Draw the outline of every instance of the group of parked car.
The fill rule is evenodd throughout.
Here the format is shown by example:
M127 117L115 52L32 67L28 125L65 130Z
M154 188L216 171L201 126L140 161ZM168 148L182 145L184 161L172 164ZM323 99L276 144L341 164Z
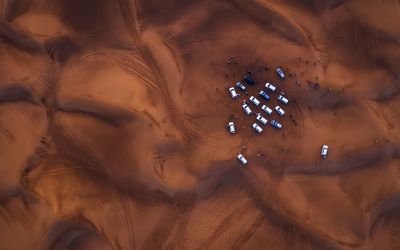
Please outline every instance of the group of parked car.
M268 124L268 119L263 116L260 112L254 112L245 99L242 104L242 108L245 114L249 116L255 114L256 121L251 126L253 130L257 133L262 133L264 128L260 127ZM232 98L235 99L241 95L236 91L235 87L239 90L247 93L247 89L243 82L247 84L251 86L255 84L255 82L251 75L246 75L242 82L237 82L234 87L229 87L229 92ZM254 96L249 96L249 102L256 108L260 108L263 112L269 116L273 114L273 109L269 107L265 104L262 104L261 101ZM261 90L258 95L261 99L268 102L271 98L270 94L271 94L277 90L276 86L268 82L265 85L265 90ZM280 93L277 98L280 103L284 105L288 105L289 101L283 92ZM276 105L274 109L277 114L281 116L285 116L285 111L280 105ZM274 119L270 121L270 125L277 129L281 129L283 125ZM228 129L231 134L235 134L236 132L235 125L232 121L228 123ZM276 68L276 72L281 79L285 79L285 75L281 67ZM320 155L326 158L327 154L328 146L324 144ZM240 153L237 157L239 161L243 164L247 164L247 159Z
M242 109L243 109L246 115L251 115L254 113L256 116L256 120L263 125L268 125L268 119L264 117L261 113L257 113L253 112L248 103L244 100L242 105ZM273 110L265 104L262 105L260 100L254 96L250 96L249 100L256 108L260 107L262 111L264 111L268 116L273 114ZM274 92L277 88L271 83L267 82L265 85L266 89L259 92L259 95L263 100L268 101L272 98L268 93ZM290 101L285 97L283 92L276 98L283 104L287 105ZM261 133L263 130L260 125L256 122L252 124L252 128L258 133ZM229 90L232 98L238 98L239 95L234 87L230 87ZM270 123L274 128L280 129L282 128L282 124L275 120L271 120ZM274 109L280 116L284 116L285 112L281 106L277 105ZM242 82L238 82L234 85L242 91L246 91L246 87L244 86ZM235 127L233 122L229 122L228 125L230 133L235 133ZM250 76L246 76L247 81L253 81Z

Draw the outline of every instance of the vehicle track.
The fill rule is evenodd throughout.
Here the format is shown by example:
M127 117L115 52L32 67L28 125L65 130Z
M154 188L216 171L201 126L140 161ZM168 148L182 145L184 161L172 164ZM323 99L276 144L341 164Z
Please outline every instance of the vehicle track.
M248 229L238 236L234 242L232 247L230 248L233 250L238 250L242 248L251 238L259 227L262 225L264 218L265 217L261 214L257 216L256 219L251 225Z
M186 241L185 235L191 216L192 211L195 207L196 201L196 194L194 190L191 191L193 195L192 197L189 197L193 200L187 204L187 210L180 218L179 222L177 226L176 234L173 240L172 239L168 245L167 245L165 249L177 249L175 248L182 249L187 249L185 239Z
M87 150L81 150L81 152L89 152L89 157L81 157L81 160L84 167L80 167L69 170L66 168L60 171L43 171L44 175L57 175L61 173L70 172L75 172L78 170L88 170L100 175L108 181L113 187L117 187L121 193L123 199L122 210L121 208L123 218L120 219L121 224L125 224L128 232L129 240L128 244L130 249L136 249L135 244L133 227L132 223L133 219L129 210L129 196L124 189L121 189L117 181L109 172L104 160L101 156L102 155L89 140L84 137L78 137L81 138L84 146L83 148ZM52 125L49 130L53 133L60 132L64 134L65 139L70 140L77 137L75 133L67 132L69 130L59 125L53 124ZM29 173L30 172L23 171L24 175L21 182L26 183ZM74 144L71 146L80 148L80 146ZM39 173L34 176L40 176L42 172ZM29 190L29 188L25 183L25 187ZM28 171L31 171L35 168L33 167ZM117 213L117 217L119 217L119 213Z
M277 250L283 249L282 245L283 246L284 246L289 242L288 238L289 239L291 232L291 230L290 229L286 229L280 228L281 232L282 231L276 241L271 245L271 249L274 250L276 249Z
M165 249L166 244L168 241L173 230L179 222L188 218L193 208L196 198L194 191L188 192L177 192L172 199L170 204L164 216L162 216L150 234L145 240L143 244L144 249Z
M260 182L263 187L266 187L260 179L259 181L257 176L253 176L251 180L249 179L246 180L247 185L245 190L248 196L263 215L267 219L274 225L282 229L285 234L285 238L288 237L289 233L288 227L290 227L297 232L297 231L303 236L308 239L313 243L318 243L318 245L322 246L327 249L338 249L337 245L335 241L327 235L321 234L318 232L312 230L308 230L306 227L285 211L283 204L272 204L268 201L265 201L262 194L266 192L261 188L261 191L254 186L253 181ZM272 190L268 193L272 195ZM280 209L277 209L279 205Z
M303 146L302 145L301 143L304 136L304 117L301 106L296 102L292 102L291 104L293 108L294 114L293 118L294 118L298 126L294 125L295 129L295 135L292 135L297 139L293 141L297 142L295 144L294 152L295 151Z
M6 129L6 128L1 125L0 126L0 134L3 134L6 139L9 142L7 143L11 143L15 141L15 140L14 136L10 133L10 131Z
M119 0L119 4L122 15L123 20L127 30L131 36L134 43L138 48L140 52L141 57L145 60L148 69L152 69L151 72L154 77L155 81L159 83L159 85L157 85L162 93L165 101L166 106L172 120L176 126L180 128L184 131L186 131L186 128L180 119L180 115L176 108L168 89L168 86L163 78L158 65L152 55L150 50L143 42L141 37L142 33L140 11L140 7L136 0ZM190 137L185 139L190 142ZM186 137L186 132L182 134Z
M222 116L226 115L229 112L233 105L226 106L222 105L221 106L221 102L226 102L226 97L225 99L222 95L222 93L218 93L216 98L219 98L216 100L212 99L213 94L204 90L202 94L206 95L208 101L212 104L214 108L214 112L216 111L218 115ZM220 90L225 92L226 90L226 94L228 97L228 92L224 87Z
M271 20L277 19L279 24L283 26L286 30L286 32L276 31L282 36L289 40L301 45L308 47L308 41L307 37L299 26L299 25L279 11L274 5L268 2L254 1L248 1L228 0L228 2L232 4L247 16L251 20L252 20L257 24L263 29L274 25ZM248 9L264 10L264 14L262 17L259 13L255 14ZM276 17L274 18L265 18L270 15ZM269 15L266 15L267 12Z
M110 61L117 65L121 67L127 72L135 77L139 77L142 81L143 84L147 86L150 91L157 96L161 95L160 94L160 88L154 82L151 71L144 63L143 61L139 60L137 55L132 52L129 52L129 57L126 50L119 51L119 50L102 49L98 50L92 51L79 58L78 62L73 66L73 70L76 70L80 68L89 61L97 60L101 60L105 61L110 62Z
M246 203L246 204L240 207L235 209L232 213L225 217L215 230L211 233L210 237L207 238L198 249L199 250L205 250L210 249L213 244L217 240L235 223L248 211L250 204Z

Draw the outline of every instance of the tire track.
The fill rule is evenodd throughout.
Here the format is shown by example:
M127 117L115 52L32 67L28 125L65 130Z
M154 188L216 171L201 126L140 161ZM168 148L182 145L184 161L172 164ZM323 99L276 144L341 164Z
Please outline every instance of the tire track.
M329 54L326 49L326 39L312 39L311 36L311 32L309 36L310 41L313 45L314 48L318 55L317 61L318 60L320 60L321 61L323 65L328 65L331 60Z
M165 249L166 244L173 230L177 225L179 221L182 221L182 217L184 219L189 217L194 205L196 198L195 191L189 192L180 192L176 193L172 199L172 202L166 212L165 216L162 216L155 227L150 234L145 240L143 244L143 249Z
M274 30L273 26L274 27L279 26L285 31L275 30L278 34L284 37L290 41L303 46L309 47L309 42L307 36L298 24L282 13L272 4L268 2L256 1L255 2L246 0L245 1L231 0L226 0L240 10L243 13L251 20L252 20L261 27L261 29L269 31L268 28ZM249 10L257 10L256 13Z
M294 123L296 134L295 146L294 150L298 150L297 149L302 147L302 146L301 142L304 137L304 116L302 110L300 106L297 102L292 102L292 104L295 116L293 117L295 120L295 125Z
M118 187L118 183L109 175L104 171L103 171L97 167L88 167L86 166L84 167L78 167L70 168L72 167L67 167L60 169L56 169L40 170L40 172L34 174L35 180L36 182L39 177L58 176L65 176L65 174L73 174L78 171L87 172L88 170L101 175L106 178L105 182L112 182L114 187ZM128 236L132 237L134 235L133 233L132 216L130 212L129 202L129 195L122 189L118 188L119 192L122 193L122 216L117 212L117 216L119 223L127 225L127 229L129 233ZM130 239L129 244L129 249L136 249L134 243L134 239ZM56 158L54 162L48 162L48 164L55 164L66 163L64 162L57 162L60 158ZM21 184L22 182L25 187L27 187L26 181L21 180ZM89 166L93 164L92 162L86 162ZM96 207L99 208L101 203L98 203ZM23 176L22 178L28 178L27 174L25 177ZM97 166L102 164L96 163Z
M176 108L170 93L169 94L168 86L162 76L159 66L153 56L150 50L143 42L141 38L141 33L142 29L141 26L140 7L136 0L119 0L119 5L123 20L127 30L129 33L134 43L138 48L141 56L143 60L147 63L147 68L151 69L151 72L154 77L155 81L159 82L158 86L163 95L167 109L174 124L181 129L186 132L187 130L181 119L180 115ZM183 133L186 140L190 142L190 135L188 139L186 133Z
M256 189L248 178L246 181L248 184L245 189L244 189L248 196L252 201L255 207L258 208L264 220L268 220L275 226L281 229L283 233L281 235L280 240L278 240L276 244L280 245L282 242L286 242L286 240L289 236L290 232L290 220L285 218L285 216L281 214L282 212L277 210L278 208L269 203L264 201L265 200L261 197L265 196L270 196L270 194L266 194L266 192L276 192L271 190L267 190L268 188L265 183L256 176L246 176L256 182L260 185L260 189ZM270 197L275 199L276 197ZM276 249L280 249L279 247ZM264 202L266 203L263 205Z
M286 245L284 244L290 241L288 239L291 232L290 229L285 229L285 230L281 228L280 230L284 233L281 233L279 238L271 245L271 249L274 250L274 249L279 250L284 248L281 246Z
M216 229L212 232L210 237L204 241L200 247L199 246L198 250L205 250L210 249L213 243L217 240L235 223L247 212L249 208L249 204L246 204L236 209L229 215L223 219Z
M10 133L10 131L6 129L6 128L1 125L0 126L0 134L3 134L6 139L9 142L7 143L11 143L15 141L15 140L14 136Z
M287 238L290 232L289 228L297 232L306 238L310 240L310 242L316 245L323 246L324 249L338 249L335 240L329 237L329 235L322 235L315 231L308 230L304 225L299 222L289 214L282 206L284 204L271 204L263 198L263 193L265 193L265 190L261 190L261 192L254 186L253 182L259 182L264 188L263 182L254 175L251 180L249 179L246 180L247 185L245 190L248 196L263 215L267 219L274 225L282 229L285 234L284 238ZM272 189L269 194L272 198L271 200L277 199L276 195Z
M187 249L185 245L185 236L186 230L188 226L191 215L192 212L195 206L196 198L196 194L194 190L192 192L193 195L189 198L193 199L193 202L188 203L187 211L182 215L181 214L180 220L177 226L176 234L174 240L170 240L172 241L166 246L166 249L177 249L175 248L182 249Z
M234 242L233 246L230 248L233 250L238 250L242 248L251 238L259 227L262 225L264 217L261 213L252 224L249 229L248 229L237 238L236 239Z
M160 88L156 85L154 80L152 76L151 70L147 66L147 65L137 58L137 55L132 52L128 52L130 56L126 55L127 51L112 50L106 49L102 49L100 50L96 50L82 56L74 66L74 70L76 70L89 61L97 60L101 60L105 61L110 62L110 61L119 66L131 75L135 77L139 77L144 85L154 94L158 96L160 95Z
M73 144L71 146L77 149L81 152L89 151L89 157L85 157L81 154L79 157L79 164L76 165L81 166L82 163L84 167L78 168L74 168L69 171L72 173L77 171L75 170L90 170L88 171L94 170L92 172L101 176L109 183L114 187L118 189L122 194L123 201L122 208L122 216L119 220L121 224L125 224L128 232L129 242L129 249L136 249L134 237L134 232L132 222L133 220L129 210L129 196L124 189L120 188L120 186L115 178L110 174L106 165L104 159L102 159L101 154L89 140L85 137L79 137L83 142L84 146L82 150L79 150L81 148L79 145ZM64 139L69 140L68 138L75 138L79 136L74 133L69 132L60 125L54 125L51 129L53 134L59 132L64 135ZM44 171L44 174L57 175L64 172L68 172L66 167L65 169L58 172L52 172L52 170L48 171L49 172ZM23 177L22 183L27 183L27 180L29 172L25 172ZM65 155L67 159L71 156ZM117 217L121 216L117 212ZM32 171L33 167L29 170ZM41 176L40 172L38 175Z
M211 98L211 94L205 90L204 89L203 93L207 98L208 101L212 104L215 109L214 111L216 111L218 115L222 116L227 114L233 105L226 106L222 105L221 106L221 101L226 102L226 98L223 98L221 93L216 97L221 99L219 99L215 100ZM226 92L224 87L222 91ZM228 95L227 91L226 94Z

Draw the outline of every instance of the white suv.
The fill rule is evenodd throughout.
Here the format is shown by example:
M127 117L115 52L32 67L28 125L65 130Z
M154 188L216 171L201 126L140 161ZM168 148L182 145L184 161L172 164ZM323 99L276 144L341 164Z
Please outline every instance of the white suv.
M242 154L238 154L237 159L238 157L238 159L243 165L247 164L247 160L246 159Z
M260 108L269 115L271 115L273 111L272 109L265 105L264 105Z
M232 134L235 134L235 127L233 122L229 122L228 125L229 132Z
M252 127L257 133L261 133L263 130L257 123L253 123Z
M324 159L327 158L328 150L328 146L327 145L323 145L321 151L321 155Z
M229 90L230 93L232 98L234 98L234 99L238 97L239 95L234 88L235 87L230 87Z
M284 104L288 104L289 100L285 97L284 96L282 92L281 95L280 94L277 98L280 102Z
M284 116L285 115L285 111L279 106L277 106L276 105L275 110L279 115Z
M261 115L259 112L256 117L256 119L260 122L265 125L268 123L268 120L262 116Z
M265 85L266 88L272 92L274 92L276 89L277 88L273 85L267 82Z
M249 99L254 105L259 106L260 105L260 101L253 96L252 95Z
M285 79L285 75L281 67L277 67L276 70L276 72L281 79Z
M246 105L248 104L244 102L242 106L243 109L247 115L250 115L252 112L248 105Z

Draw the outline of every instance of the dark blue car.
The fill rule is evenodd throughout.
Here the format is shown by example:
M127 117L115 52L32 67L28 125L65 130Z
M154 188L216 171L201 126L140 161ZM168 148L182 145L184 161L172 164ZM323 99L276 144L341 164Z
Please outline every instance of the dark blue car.
M246 87L240 82L237 82L235 85L236 87L243 91L246 91Z
M270 123L274 128L281 129L282 127L282 125L278 122L276 120L272 120Z
M248 84L250 85L254 85L255 83L255 82L250 75L246 75L243 80Z
M264 91L260 91L259 94L260 96L264 98L264 99L268 101L269 99L270 101L270 96L265 92Z

